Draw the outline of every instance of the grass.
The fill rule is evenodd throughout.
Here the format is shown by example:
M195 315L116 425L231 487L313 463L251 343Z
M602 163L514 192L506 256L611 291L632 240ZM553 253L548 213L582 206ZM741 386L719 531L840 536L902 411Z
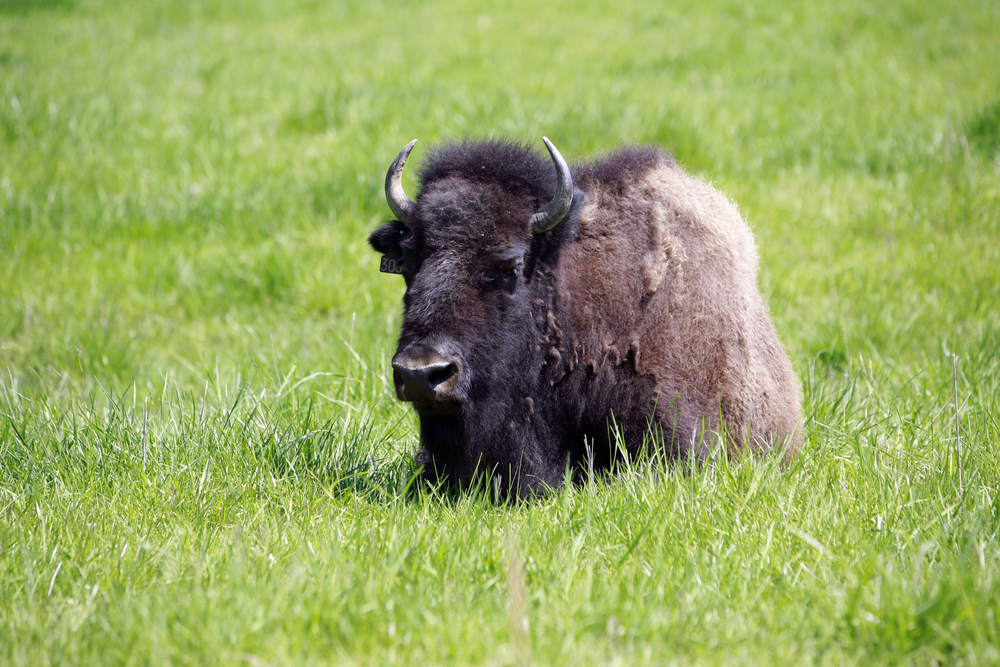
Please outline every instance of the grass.
M1000 460L1000 76L1000 9L988 1L812 4L713 1L691 8L660 3L506 2L486 8L452 2L120 3L0 1L0 664L995 664L1000 662ZM720 459L695 473L657 474L640 461L634 469L522 506L496 506L485 493L451 500L409 494L416 421L393 397L386 373L400 319L401 280L379 274L365 234L388 215L380 182L398 148L414 137L425 147L441 139L497 133L533 141L548 135L572 161L626 142L658 142L738 201L760 241L762 290L804 386L808 441L795 464ZM955 386L963 451L961 484L955 452Z

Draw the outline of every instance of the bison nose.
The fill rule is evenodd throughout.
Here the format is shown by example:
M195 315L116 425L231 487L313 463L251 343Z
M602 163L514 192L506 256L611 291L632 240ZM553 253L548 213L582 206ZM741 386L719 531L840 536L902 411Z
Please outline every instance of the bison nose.
M394 380L397 396L401 401L422 402L445 401L451 399L450 391L454 388L454 380L458 373L458 364L446 358L435 349L424 346L413 346L396 355L392 362Z

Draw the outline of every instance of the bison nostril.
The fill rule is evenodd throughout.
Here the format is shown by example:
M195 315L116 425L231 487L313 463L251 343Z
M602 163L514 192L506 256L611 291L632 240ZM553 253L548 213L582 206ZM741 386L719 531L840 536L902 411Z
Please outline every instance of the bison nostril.
M457 366L452 363L448 363L445 367L433 370L428 376L428 381L431 387L436 388L456 374L457 370Z
M392 364L394 371L394 381L399 399L410 401L440 401L451 397L444 395L442 386L458 374L457 364L442 357L439 352L422 347L407 350L397 355Z

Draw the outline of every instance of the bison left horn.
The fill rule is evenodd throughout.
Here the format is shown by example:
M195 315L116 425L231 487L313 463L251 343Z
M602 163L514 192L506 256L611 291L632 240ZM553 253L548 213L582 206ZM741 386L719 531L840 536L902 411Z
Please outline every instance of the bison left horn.
M392 163L387 173L385 181L385 190L387 202L391 210L398 220L409 227L411 215L415 207L415 203L407 197L403 189L401 181L404 166L417 140L413 140L402 149Z
M532 231L536 234L542 234L552 229L561 222L569 211L572 203L574 190L571 173L567 164L559 152L547 138L543 136L543 140L555 165L557 173L557 190L555 196L546 208L534 214L531 219Z

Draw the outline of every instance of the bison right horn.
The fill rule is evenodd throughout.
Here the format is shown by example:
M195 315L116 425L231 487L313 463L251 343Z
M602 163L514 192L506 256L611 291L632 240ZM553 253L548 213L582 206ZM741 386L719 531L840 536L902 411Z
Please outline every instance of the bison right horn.
M392 212L403 225L409 226L410 218L415 207L415 203L407 197L403 189L401 181L404 166L417 140L413 140L402 149L392 163L387 173L385 181L385 190L387 202Z
M561 222L569 211L572 203L574 190L571 173L567 164L559 152L547 138L542 138L551 156L557 170L557 190L555 196L546 208L534 214L531 219L532 231L536 234L542 234L552 229Z

